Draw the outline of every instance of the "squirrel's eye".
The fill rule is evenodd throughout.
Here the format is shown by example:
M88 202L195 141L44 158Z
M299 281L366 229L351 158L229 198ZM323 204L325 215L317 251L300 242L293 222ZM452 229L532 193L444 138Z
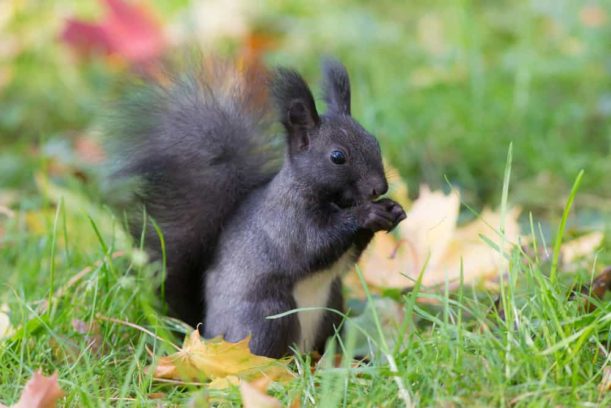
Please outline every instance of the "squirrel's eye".
M345 163L346 159L345 155L342 151L336 150L331 152L330 158L333 163L336 164L340 165Z

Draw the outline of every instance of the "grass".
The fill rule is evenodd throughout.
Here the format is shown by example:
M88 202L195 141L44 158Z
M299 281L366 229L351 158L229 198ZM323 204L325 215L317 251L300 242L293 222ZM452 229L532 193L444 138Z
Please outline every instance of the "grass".
M325 51L339 56L349 68L353 80L354 115L379 137L389 160L407 180L413 197L420 182L443 188L449 183L459 188L465 203L472 207L521 205L526 210L522 228L529 238L506 254L510 264L499 293L479 287L461 286L456 290L426 291L418 286L409 293L392 295L404 311L404 325L389 335L380 316L372 316L373 324L361 327L378 347L370 364L352 367L356 338L348 334L336 350L344 356L338 366L327 358L311 373L308 356L299 356L292 366L299 376L289 384L272 386L272 392L286 404L298 397L304 406L401 406L408 400L423 406L611 406L611 394L598 391L602 368L610 363L611 335L611 303L595 301L599 308L586 312L582 300L568 300L572 286L588 282L611 259L607 244L588 261L568 267L557 262L558 244L581 230L610 231L611 190L608 181L611 150L607 61L610 50L610 23L597 26L584 24L580 2L512 1L411 2L409 6L389 0L370 2L269 1L258 11L254 26L282 34L266 59L299 67L308 78L318 78L318 59ZM56 41L62 15L96 16L96 4L78 1L8 2L17 8L7 22L0 23L0 36L16 43L18 51L0 62L0 74L8 72L10 80L0 88L0 206L10 207L9 216L0 212L0 304L7 303L15 332L0 342L0 401L13 403L34 370L58 371L66 406L157 406L151 395L162 391L166 407L197 401L223 401L221 405L240 405L238 389L215 391L187 385L180 387L155 382L145 368L157 357L173 351L175 323L162 316L156 290L159 266L146 263L142 252L127 239L120 220L110 214L98 192L97 170L75 153L74 144L81 134L92 135L97 125L99 99L112 92L115 72L98 59L78 64L65 47ZM175 22L186 16L182 4L157 0L160 14ZM238 50L240 43L232 40L222 43L226 50ZM600 2L601 9L611 12L608 2ZM543 256L553 246L553 257ZM153 336L132 326L149 329Z
M298 397L304 406L393 406L403 404L401 387L409 398L422 406L586 406L607 406L611 401L611 394L598 392L602 366L609 363L611 309L608 302L589 314L584 311L582 301L567 301L571 280L550 278L551 262L536 262L524 248L515 247L507 256L511 262L497 309L491 293L471 287L461 287L455 292L421 292L419 288L401 297L405 319L405 330L401 332L402 341L393 347L389 345L378 320L372 328L363 328L379 348L370 365L351 367L354 346L349 335L339 351L345 356L338 368L324 361L315 373L310 373L308 357L298 358L292 367L301 374L293 383L274 386L273 391L285 404ZM0 345L0 393L6 403L17 399L25 381L35 369L42 368L47 372L58 371L62 387L68 391L65 406L99 406L111 403L118 405L157 406L148 396L163 391L165 404L183 404L195 397L221 399L227 404L239 404L238 390L207 391L191 386L178 387L154 382L144 367L157 357L175 350L166 343L179 341L168 332L175 325L155 312L159 305L154 292L154 268L142 263L139 250L131 248L121 236L117 221L105 212L92 220L78 207L65 201L43 217L49 224L38 236L30 231L27 212L18 211L7 223L0 261L1 271L19 270L19 279L5 282L9 307L18 331ZM129 322L146 328L156 335L150 335L121 322ZM75 321L97 328L93 332L82 331ZM535 233L531 246L543 246ZM426 306L422 298L436 301L436 306ZM584 281L590 279L586 270L578 278ZM65 283L76 274L81 278L70 284Z

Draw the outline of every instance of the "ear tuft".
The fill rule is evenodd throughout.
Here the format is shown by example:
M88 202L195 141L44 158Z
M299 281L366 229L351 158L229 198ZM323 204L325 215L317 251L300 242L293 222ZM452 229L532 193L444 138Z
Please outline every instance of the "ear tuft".
M272 78L271 89L280 114L280 119L289 132L293 131L298 127L303 129L307 129L318 125L320 121L312 94L308 86L305 81L296 71L284 68L278 68Z
M310 128L316 125L312 120L312 118L308 109L303 101L298 99L293 101L289 103L287 117L286 119L291 128L296 128L298 127L306 129Z
M290 156L307 149L310 144L310 138L314 132L309 132L320 124L320 119L316 110L314 99L310 90L304 79L295 71L283 68L278 68L272 78L271 89L279 111L280 119L287 131L287 139Z
M330 113L349 115L351 114L351 96L349 76L345 67L338 60L332 59L325 59L322 66L323 74L323 85L324 99L327 104L327 108Z

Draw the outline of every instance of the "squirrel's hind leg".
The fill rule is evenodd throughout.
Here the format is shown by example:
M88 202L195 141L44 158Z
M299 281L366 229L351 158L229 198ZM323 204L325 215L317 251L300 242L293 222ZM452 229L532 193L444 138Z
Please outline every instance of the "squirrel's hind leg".
M255 354L275 358L279 358L287 355L292 352L291 347L294 347L298 337L299 329L298 319L296 314L290 314L282 317L271 319L267 317L293 309L295 307L289 299L279 298L273 298L260 301L249 311L248 316L249 324L252 328L252 337L250 343L250 349Z
M269 319L268 317L282 313L295 308L293 300L283 297L269 297L232 306L232 310L222 310L218 308L209 308L203 335L207 338L223 336L226 341L233 342L239 341L251 335L249 347L253 354L275 358L281 358L291 353L299 334L299 324L296 314L290 314L279 318Z

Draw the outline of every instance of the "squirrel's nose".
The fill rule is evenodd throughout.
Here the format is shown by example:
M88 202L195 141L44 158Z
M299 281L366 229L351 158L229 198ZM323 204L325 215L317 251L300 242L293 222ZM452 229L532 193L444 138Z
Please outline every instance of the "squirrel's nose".
M373 186L371 194L372 199L374 199L380 196L385 194L388 190L388 184L385 180L381 180L376 182Z

